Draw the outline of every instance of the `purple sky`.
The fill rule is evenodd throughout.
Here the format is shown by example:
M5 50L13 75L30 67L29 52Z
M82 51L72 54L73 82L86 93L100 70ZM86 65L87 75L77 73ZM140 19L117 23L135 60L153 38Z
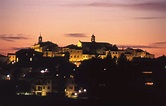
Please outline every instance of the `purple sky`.
M120 46L140 48L158 56L165 54L166 55L166 0L0 0L0 53L5 54L9 52L14 52L18 49L31 46L37 42L37 38L41 31L44 41L51 41L58 44L60 46L64 46L70 44L76 44L79 40L84 41L90 41L90 35L95 34L97 41L102 42L108 42Z

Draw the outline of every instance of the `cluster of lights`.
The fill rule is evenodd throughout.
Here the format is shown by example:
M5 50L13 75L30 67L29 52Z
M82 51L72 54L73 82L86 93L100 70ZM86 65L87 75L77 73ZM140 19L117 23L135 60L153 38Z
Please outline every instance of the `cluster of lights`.
M28 96L29 95L33 95L33 93L27 92L18 92L15 94L20 95L24 95Z
M84 93L88 90L84 89L83 90L79 90L78 93Z
M150 86L154 85L153 84L153 82L146 82L145 85Z
M39 72L44 73L49 72L48 69L44 69L46 70L42 70Z
M70 78L74 78L74 76L72 75L70 75Z

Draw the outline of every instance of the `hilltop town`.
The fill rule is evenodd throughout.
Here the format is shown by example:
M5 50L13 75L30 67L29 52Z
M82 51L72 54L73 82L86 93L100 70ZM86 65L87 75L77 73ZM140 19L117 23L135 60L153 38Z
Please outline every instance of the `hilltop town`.
M0 66L0 82L2 86L0 88L1 93L0 97L23 96L42 96L46 97L51 96L59 97L76 98L83 99L94 98L103 99L109 98L118 100L124 98L124 95L128 94L130 99L137 100L141 96L150 91L158 92L152 96L158 97L161 92L165 92L165 84L166 80L164 78L166 75L166 62L165 64L166 57L162 56L154 59L154 55L140 49L126 48L119 49L117 46L106 42L97 42L94 35L91 36L90 42L78 41L78 45L71 44L64 47L60 47L56 44L52 42L48 41L43 41L41 34L38 39L38 43L35 44L31 47L18 50L14 53L10 53L6 56L1 55L0 58L1 63Z
M26 59L30 61L34 61L33 57L34 58L37 58L38 54L39 55L42 57L51 57L49 58L58 57L67 57L71 63L73 63L77 65L78 66L80 65L82 61L94 58L95 57L103 59L110 55L113 58L118 58L122 55L125 55L127 59L127 60L131 61L132 59L137 57L146 58L154 58L154 55L140 49L127 48L125 49L120 49L115 45L105 42L97 42L94 35L91 36L91 40L90 42L86 42L80 41L75 45L74 44L68 45L64 47L60 47L56 44L52 42L48 41L43 41L41 34L38 39L38 43L33 45L33 46L26 49L21 49L17 51L14 53L8 53L8 62L14 64L14 63L19 61L23 61L22 58ZM33 56L30 56L31 55Z

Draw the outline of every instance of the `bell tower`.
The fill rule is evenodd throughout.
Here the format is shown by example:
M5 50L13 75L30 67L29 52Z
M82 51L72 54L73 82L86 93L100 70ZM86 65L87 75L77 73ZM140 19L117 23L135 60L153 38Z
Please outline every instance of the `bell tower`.
M91 37L91 42L95 42L95 37L93 33Z
M38 43L41 43L42 41L42 37L40 32L40 36L38 38Z

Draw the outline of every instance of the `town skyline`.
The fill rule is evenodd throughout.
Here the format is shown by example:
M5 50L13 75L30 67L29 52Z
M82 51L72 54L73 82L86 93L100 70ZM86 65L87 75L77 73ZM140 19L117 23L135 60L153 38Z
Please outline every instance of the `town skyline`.
M63 45L65 46L59 46L57 43L49 41L49 40L46 41L44 40L42 35L41 34L40 32L40 35L37 37L36 42L31 45L27 46L28 47L18 48L14 48L14 50L10 50L14 52L7 52L6 54L2 53L0 54L5 55L7 55L9 53L10 54L11 53L15 53L20 50L23 49L29 49L33 48L34 45L39 44L39 38L41 37L41 42L50 42L58 45L58 46L63 48L64 47L71 45L73 45L77 46L79 42L91 42L90 39L90 37L88 41L84 41L80 40L75 44L74 43ZM146 48L145 50L143 46L143 49L140 47L136 45L120 45L118 46L116 44L111 44L117 46L118 48L120 50L121 50L129 48L134 49L140 49L147 52L149 53L151 52L147 51L146 50ZM106 42L102 41L104 42L96 41L98 43L109 43L110 44L110 42ZM154 53L153 55L157 58L157 55L156 57ZM92 36L94 35L93 33Z
M139 48L151 53L158 57L166 54L166 37L166 33L165 29L166 25L166 13L165 15L166 7L166 2L163 0L154 1L156 0L141 0L137 1L125 0L90 0L92 1L84 0L77 1L75 0L63 0L59 1L49 0L27 0L0 0L0 37L0 54L6 54L10 52L14 52L22 48L31 47L35 43L37 43L37 39L41 32L44 41L50 41L59 45L60 46L65 46L71 44L77 44L78 40L85 41L90 41L90 36L94 33L97 42L108 42L111 44L115 44L119 47L124 47Z

